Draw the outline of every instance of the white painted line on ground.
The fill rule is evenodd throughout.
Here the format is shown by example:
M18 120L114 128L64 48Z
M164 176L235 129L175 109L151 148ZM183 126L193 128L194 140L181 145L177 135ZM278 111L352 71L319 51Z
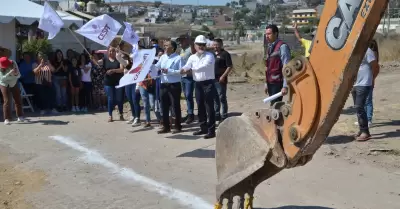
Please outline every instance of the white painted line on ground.
M89 149L80 145L75 141L70 138L62 136L50 136L49 138L59 142L73 149L84 153L84 159L89 163L98 164L103 166L109 169L114 173L116 173L123 178L134 181L142 185L146 189L150 190L170 199L177 201L179 204L195 209L210 209L214 207L205 201L199 197L184 191L177 189L171 187L163 183L161 183L137 173L133 170L129 168L120 167L120 166L106 159L100 154L97 151Z

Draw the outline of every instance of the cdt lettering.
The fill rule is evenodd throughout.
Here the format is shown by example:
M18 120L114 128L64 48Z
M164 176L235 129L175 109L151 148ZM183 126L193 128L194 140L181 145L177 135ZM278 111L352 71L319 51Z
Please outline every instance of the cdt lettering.
M356 18L360 9L363 0L338 0L338 7L335 15L329 21L326 30L326 42L331 48L335 50L339 50L344 47L345 44L354 24Z
M106 24L102 30L98 37L99 40L103 40L106 36L111 28Z

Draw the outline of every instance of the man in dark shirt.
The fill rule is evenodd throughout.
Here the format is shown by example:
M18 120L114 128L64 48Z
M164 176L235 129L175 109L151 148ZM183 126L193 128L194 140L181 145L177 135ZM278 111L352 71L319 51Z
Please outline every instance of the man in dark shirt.
M233 66L231 56L229 52L225 51L223 47L223 43L222 39L214 39L213 43L213 47L215 51L215 57L216 55L215 64L215 85L217 92L215 99L214 105L216 114L216 120L221 122L227 118L228 108L227 98L226 94L227 90L228 76L231 71ZM222 115L220 112L221 103L222 105Z

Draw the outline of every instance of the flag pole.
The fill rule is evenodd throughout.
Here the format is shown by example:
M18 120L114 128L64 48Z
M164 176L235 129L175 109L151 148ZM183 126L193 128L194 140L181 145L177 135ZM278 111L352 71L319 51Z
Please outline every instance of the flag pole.
M91 55L86 48L75 35L72 30L68 27L67 27L68 29L78 42L89 55ZM46 2L50 7L58 16L61 20L62 20L62 19L57 12L58 11L54 9L51 5L51 4L48 3L47 0L46 1ZM68 2L69 4L69 1Z
M83 48L85 52L86 51L88 54L88 55L92 55L91 54L86 48L80 41L78 38L70 28L68 26L68 29L72 35Z

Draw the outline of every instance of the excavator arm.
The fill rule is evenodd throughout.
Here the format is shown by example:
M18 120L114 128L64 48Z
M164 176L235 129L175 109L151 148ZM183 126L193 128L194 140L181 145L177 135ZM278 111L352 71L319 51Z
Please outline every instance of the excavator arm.
M388 4L389 0L327 0L325 5L313 44L309 58L296 57L283 67L283 74L288 82L289 90L286 102L278 102L271 107L252 112L247 112L239 116L229 118L221 123L217 131L216 146L216 162L218 182L216 189L217 199L215 209L223 208L224 199L227 199L227 208L232 208L234 196L239 196L237 208L251 209L254 191L259 184L283 170L304 165L311 160L316 151L321 147L339 117L353 85L360 65L370 42L374 35Z

